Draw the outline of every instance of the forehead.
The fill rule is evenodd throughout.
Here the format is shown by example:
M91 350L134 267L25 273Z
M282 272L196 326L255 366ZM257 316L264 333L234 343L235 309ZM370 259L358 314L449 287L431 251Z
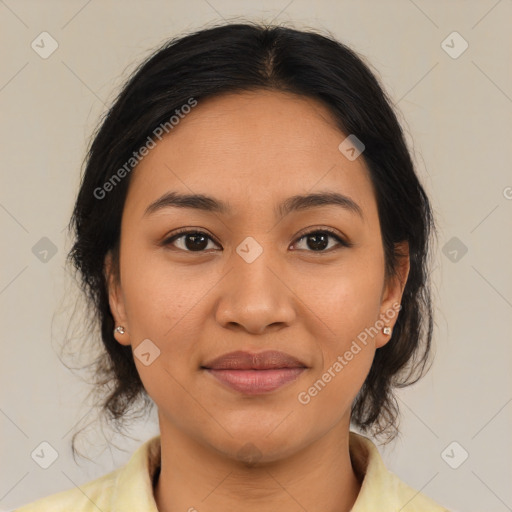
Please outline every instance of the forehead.
M347 135L341 132L328 108L314 99L281 92L253 91L219 96L198 101L197 106L181 118L179 122L143 159L132 173L126 205L142 211L161 194L174 190L189 193L200 193L217 197L235 208L278 201L292 195L331 190L350 196L369 214L375 213L374 195L368 171L362 157L350 161L338 148Z

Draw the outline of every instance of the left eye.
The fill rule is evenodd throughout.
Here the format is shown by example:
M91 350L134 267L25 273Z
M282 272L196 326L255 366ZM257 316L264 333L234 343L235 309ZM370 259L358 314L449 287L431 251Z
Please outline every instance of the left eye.
M217 245L210 236L206 232L198 231L183 231L172 236L164 241L162 245L173 245L179 249L188 252L201 252L208 249L208 242L210 241ZM339 245L350 248L350 244L335 233L329 230L324 229L322 230L315 230L301 235L294 244L294 246L304 240L306 241L308 247L314 252L325 252L326 247L330 249L328 239L334 239ZM176 244L180 242L181 247Z
M328 252L324 250L322 250L327 248L329 244L328 239L330 238L336 240L337 244L343 246L348 247L351 245L335 233L329 230L315 230L317 231L312 231L301 236L298 241L306 240L307 245L314 248L313 252ZM333 247L331 246L329 249Z

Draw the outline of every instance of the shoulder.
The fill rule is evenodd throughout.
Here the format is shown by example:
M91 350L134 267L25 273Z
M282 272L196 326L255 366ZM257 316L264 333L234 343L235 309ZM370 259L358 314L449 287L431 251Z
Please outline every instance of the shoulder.
M140 445L125 465L101 477L69 490L62 491L40 499L16 509L11 512L99 512L111 512L119 510L136 510L140 512L158 512L154 499L152 481L155 473L160 464L160 438L158 434Z
M390 484L390 488L394 490L396 505L400 507L396 509L405 512L450 512L447 508L437 503L429 497L421 492L413 488L400 479L398 476L388 471L388 477Z
M363 512L377 510L381 512L388 512L400 510L402 512L451 512L421 492L408 485L396 475L387 469L377 448L371 440L354 432L350 432L350 453L354 469L359 475L361 482L361 488L352 512Z
M90 512L100 510L107 512L111 510L112 497L121 468L99 478L77 487L50 495L16 509L12 512L44 512L48 511L57 512Z

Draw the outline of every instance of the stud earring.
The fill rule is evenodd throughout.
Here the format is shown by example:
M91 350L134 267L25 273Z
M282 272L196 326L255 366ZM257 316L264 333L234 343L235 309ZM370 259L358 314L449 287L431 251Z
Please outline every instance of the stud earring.
M386 335L390 335L392 331L390 327L388 326L387 326L383 328L383 333Z
M117 326L114 330L114 335L116 332L120 334L124 334L125 332L125 330L123 326Z

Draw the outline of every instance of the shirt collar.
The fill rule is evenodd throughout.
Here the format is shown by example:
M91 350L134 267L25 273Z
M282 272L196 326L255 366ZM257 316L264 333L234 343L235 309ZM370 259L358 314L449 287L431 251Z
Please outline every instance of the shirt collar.
M112 499L112 512L126 512L126 510L136 510L142 512L158 512L154 497L153 484L153 479L160 466L161 452L160 435L156 435L138 447L131 457L126 465L122 468L117 477L114 487Z
M406 511L409 502L417 499L434 507L428 510L444 510L428 498L422 495L399 480L397 476L387 470L375 444L369 439L350 430L349 437L349 448L352 465L357 476L362 484L356 501L351 512L364 512L378 510L382 512L401 510ZM158 512L154 496L153 480L160 467L161 453L160 434L153 437L138 447L126 465L119 471L114 488L112 500L112 512L124 512L128 510L138 510L142 512ZM417 501L413 504L418 505Z

